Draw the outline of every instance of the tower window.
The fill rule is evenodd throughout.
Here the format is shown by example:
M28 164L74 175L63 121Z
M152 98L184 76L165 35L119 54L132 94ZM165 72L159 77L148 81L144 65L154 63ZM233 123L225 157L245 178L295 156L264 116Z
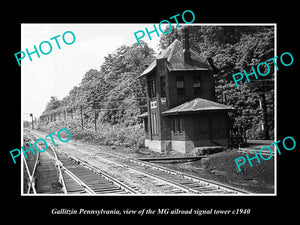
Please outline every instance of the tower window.
M152 135L156 135L158 134L158 130L157 123L158 122L157 119L156 113L151 113L151 131Z
M147 116L144 120L144 126L145 132L147 135L149 131L148 122L148 118Z
M153 79L150 79L150 84L149 87L150 85L149 91L150 89L149 97L152 98L156 96L156 89L155 78L151 78Z
M165 77L163 76L164 77L160 77L161 89L161 97L166 97L166 88Z
M200 76L194 76L193 79L193 85L194 91L194 95L200 95L201 93L201 83Z
M182 134L183 129L182 128L182 118L180 117L174 117L173 120L173 130L174 134Z
M177 95L185 95L185 87L184 80L184 76L177 76L176 79Z

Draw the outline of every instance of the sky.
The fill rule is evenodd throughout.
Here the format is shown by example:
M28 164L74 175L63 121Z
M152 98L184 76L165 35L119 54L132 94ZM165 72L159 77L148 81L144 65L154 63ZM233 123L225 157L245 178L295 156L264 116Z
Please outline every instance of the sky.
M154 24L21 24L21 51L26 52L26 48L30 52L34 52L34 45L36 46L40 55L39 59L36 53L31 54L32 62L27 55L21 61L21 84L22 88L21 93L22 114L23 120L32 121L28 114L33 113L34 117L38 118L45 109L46 105L50 100L50 96L55 96L60 100L67 95L74 86L78 86L87 71L91 69L95 69L100 70L100 67L104 61L104 57L113 52L119 47L124 44L129 46L137 42L133 33L143 29L147 26L149 30ZM146 41L148 45L158 52L158 47L159 39L154 32L151 36L152 40L145 36L142 40ZM62 35L67 31L72 31L76 38L74 44L66 45L62 39ZM46 55L42 54L39 49L39 44L44 41L49 41L52 46L52 52ZM58 49L56 42L49 39L58 35L61 35L57 39L61 48L62 49ZM42 44L42 50L47 53L50 50L48 44ZM68 32L65 37L67 42L72 42L72 36Z

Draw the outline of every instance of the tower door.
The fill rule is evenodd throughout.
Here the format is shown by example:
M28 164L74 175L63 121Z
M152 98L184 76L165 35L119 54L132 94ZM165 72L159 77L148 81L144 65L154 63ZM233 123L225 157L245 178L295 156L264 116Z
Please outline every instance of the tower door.
M203 114L198 114L193 117L194 134L194 138L196 145L201 142L202 143L207 143L207 142L209 139L209 119L207 115Z

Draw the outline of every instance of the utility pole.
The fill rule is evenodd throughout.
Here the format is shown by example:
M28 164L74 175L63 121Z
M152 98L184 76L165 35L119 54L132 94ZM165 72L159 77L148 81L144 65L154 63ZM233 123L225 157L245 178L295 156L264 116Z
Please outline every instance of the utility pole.
M83 106L81 104L80 109L81 121L82 131L84 129L83 126L83 121L82 108Z
M270 136L269 135L269 127L270 127L268 122L269 118L268 114L267 105L266 94L264 94L268 91L269 92L272 90L274 90L274 79L260 79L262 80L258 80L251 83L250 87L259 87L261 91L259 92L257 92L257 94L260 98L260 107L262 115L262 121L261 119L262 128L264 139L269 140Z
M33 114L31 113L30 112L30 116L32 120L32 129L34 129Z
M98 102L96 102L94 101L92 106L94 109L94 119L95 127L95 131L97 131L97 121L96 123L97 119L97 114L96 109L100 108L99 107Z
M97 125L96 121L97 115L96 109L94 110L95 122L95 131L97 131Z
M71 118L73 121L73 108L72 107L70 112L71 114Z
M264 131L263 129L264 134L264 138L267 140L269 140L269 132L268 117L267 108L267 104L266 100L265 95L263 92L262 94L260 94L261 99L261 103L263 119L263 123Z

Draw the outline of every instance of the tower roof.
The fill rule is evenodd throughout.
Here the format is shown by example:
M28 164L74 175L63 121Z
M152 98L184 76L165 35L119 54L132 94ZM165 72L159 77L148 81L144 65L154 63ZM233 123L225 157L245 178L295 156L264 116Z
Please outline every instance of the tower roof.
M172 115L185 114L202 112L213 111L229 111L234 109L233 107L215 102L200 98L196 98L192 100L184 103L168 110L163 112L162 114L165 115Z
M167 69L170 71L184 71L189 70L187 71L202 70L213 70L203 57L202 57L196 52L190 49L190 55L191 59L190 63L188 63L184 62L184 56L182 43L179 40L175 39L171 45L170 45L157 56L157 59L167 58ZM148 67L139 77L146 75L152 71L156 68L156 60L154 60Z

